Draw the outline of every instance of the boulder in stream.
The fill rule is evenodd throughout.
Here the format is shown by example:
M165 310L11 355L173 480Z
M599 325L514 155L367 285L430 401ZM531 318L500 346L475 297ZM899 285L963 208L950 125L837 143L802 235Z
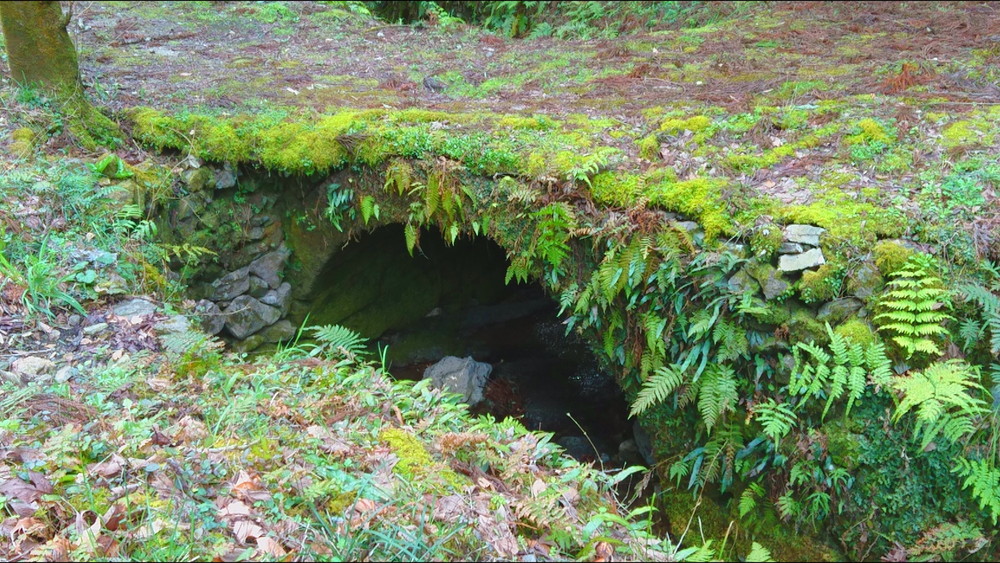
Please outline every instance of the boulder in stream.
M463 401L472 407L483 400L483 390L492 371L492 365L476 361L471 357L461 358L453 356L448 356L424 370L423 379L431 379L431 383L434 387L463 395Z

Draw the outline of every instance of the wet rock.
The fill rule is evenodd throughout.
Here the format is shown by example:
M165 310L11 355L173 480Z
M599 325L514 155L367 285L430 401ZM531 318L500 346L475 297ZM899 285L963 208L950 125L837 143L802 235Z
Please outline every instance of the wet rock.
M46 381L52 376L50 374L55 370L55 364L50 360L45 358L34 356L27 356L16 360L11 364L10 371L24 382L29 383L35 381L41 382Z
M653 453L652 443L650 437L640 424L636 421L632 428L635 445L646 464L651 467L655 464L655 457Z
M181 179L187 186L189 191L193 193L202 191L210 188L214 189L215 176L209 168L198 168L185 171L181 175Z
M590 440L585 436L575 435L559 437L555 442L564 448L567 454L578 460L590 460L599 459L603 462L610 462L610 457L605 453L595 449Z
M266 342L273 343L285 341L289 340L295 337L297 331L294 325L289 320L281 320L276 323L262 330L260 334Z
M270 287L266 281L255 275L249 275L249 286L247 292L248 295L255 298L260 299L266 295L269 291Z
M245 232L245 238L250 241L257 241L263 239L265 235L265 230L261 227L252 227Z
M250 282L249 278L250 270L248 266L229 273L213 282L214 293L210 298L214 301L222 301L231 300L238 296L248 292Z
M282 315L287 315L290 306L291 296L291 285L286 282L281 284L278 288L269 291L259 300L263 303L271 306L276 307L280 310Z
M250 336L243 340L240 340L232 344L232 348L235 352L240 353L252 352L266 343L265 337L262 334L258 333Z
M881 290L884 286L884 279L875 265L870 262L865 262L848 278L846 288L847 292L861 299L868 299Z
M692 221L680 221L675 223L675 226L680 229L684 230L692 234L700 229L699 223Z
M750 292L755 292L757 284L745 269L741 269L732 276L730 278L727 283L730 292L737 294L740 294Z
M820 240L820 235L826 231L826 229L810 225L793 224L785 227L784 232L785 241L793 243L799 243L811 246L819 246Z
M131 317L152 315L156 313L156 305L147 300L139 298L134 298L115 305L112 310L115 315L122 317Z
M757 279L766 300L772 300L786 293L791 286L789 283L782 278L781 273L771 266L768 265L759 269L757 273Z
M855 314L863 307L863 302L858 299L849 297L832 301L825 304L819 309L817 316L817 320L824 322L828 322L832 325L838 324Z
M430 379L434 387L462 395L462 400L471 406L483 401L483 390L493 367L489 364L477 362L471 357L461 358L453 356L448 356L424 370L423 379Z
M275 251L266 254L253 261L249 266L249 272L261 278L272 288L278 288L281 283L280 273L283 269L290 252L283 247Z
M200 318L202 330L209 335L215 335L222 331L225 325L225 319L219 306L215 303L206 299L202 299L196 305L195 312Z
M791 255L780 255L778 269L783 272L790 272L803 270L819 266L825 264L825 260L821 250L818 248L814 248L804 253Z
M778 254L797 254L801 253L805 250L801 244L785 242L786 243L782 243L778 249Z
M218 190L235 187L237 179L236 174L232 167L229 163L224 163L222 170L216 170L214 174L215 180L215 188Z
M108 323L100 322L83 328L83 333L86 335L94 335L102 332L108 329Z
M748 253L747 245L745 244L728 242L723 242L722 247L725 251L730 253L741 258L745 258Z
M225 327L232 336L239 339L243 339L278 321L281 316L280 309L267 305L248 295L241 295L233 300L223 312L226 320Z
M60 383L64 383L75 377L79 374L79 370L76 368L68 365L62 367L56 372L54 377L55 381Z
M190 322L186 316L182 315L174 315L163 321L156 323L153 327L154 331L161 335L170 333L174 333L178 334L190 331Z

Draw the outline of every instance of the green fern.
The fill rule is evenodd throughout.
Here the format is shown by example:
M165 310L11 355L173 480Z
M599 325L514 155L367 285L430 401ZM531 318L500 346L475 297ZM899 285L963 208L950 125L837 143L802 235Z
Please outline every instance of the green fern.
M950 441L956 442L973 431L975 427L973 419L987 411L986 402L973 394L988 393L978 382L978 368L954 359L933 364L921 372L897 377L892 382L893 389L901 393L902 398L893 415L894 422L910 411L915 410L916 421L915 438L921 438L920 448L924 449L940 434Z
M315 337L320 343L319 349L322 351L332 351L341 353L349 357L362 355L366 353L365 346L367 340L355 331L339 325L323 325L325 326L309 327L313 332Z
M977 342L987 327L990 333L990 349L992 354L1000 356L1000 297L995 294L987 288L981 285L968 283L970 284L961 284L956 287L957 293L962 296L966 301L970 301L978 305L983 319L983 323L977 323L968 318L960 330L960 334L966 342L967 348Z
M410 190L413 179L413 170L409 163L401 159L395 159L388 167L386 171L386 180L384 184L384 190L388 191L395 190L399 196Z
M756 509L758 499L763 498L765 492L762 486L757 483L750 483L740 496L738 507L739 514L741 519L745 517Z
M870 382L880 386L888 385L891 375L891 365L880 342L870 344L866 347L849 340L838 334L827 324L826 329L831 341L828 350L814 343L799 343L793 351L795 364L788 388L790 393L801 397L795 409L800 409L813 399L825 395L826 401L820 420L825 417L836 400L847 395L846 415L863 395Z
M964 478L963 489L971 488L973 497L978 500L981 509L988 510L994 526L996 526L1000 515L1000 469L990 460L969 460L963 457L958 457L953 472Z
M730 367L713 363L695 383L698 388L698 409L709 433L724 413L733 411L738 401L736 375Z
M556 202L548 205L533 213L532 217L538 220L532 252L550 265L555 270L559 269L564 259L569 255L570 249L568 243L572 230L576 228L576 220L572 210L565 202Z
M631 406L630 417L638 416L654 405L664 402L669 395L681 387L685 382L686 377L679 365L664 366L656 370L654 374L645 382L636 399Z
M793 410L783 403L779 404L773 398L769 398L766 402L760 403L754 406L753 413L757 421L762 424L764 434L773 440L777 446L781 438L787 435L795 425L797 421L797 416Z
M380 208L371 195L366 195L361 200L360 205L363 221L367 225L373 216L377 221L380 216Z
M409 254L413 256L414 249L418 246L420 232L418 227L412 223L407 223L404 228L404 235L406 247Z
M744 559L748 563L768 563L774 561L773 557L768 549L756 542L752 542L751 549L750 551Z
M328 205L325 211L326 216L338 231L343 231L342 223L345 219L354 220L356 216L356 212L353 205L354 191L349 188L343 188L337 183L332 183L327 186L327 193Z
M893 288L879 302L879 308L884 311L875 316L874 320L879 326L879 330L890 334L892 339L906 354L908 360L918 353L937 356L941 355L941 350L934 338L947 336L947 331L941 324L954 318L940 309L948 307L949 292L941 287L941 279L930 274L923 264L927 260L911 258L902 268L893 274L895 279L889 282L889 286Z

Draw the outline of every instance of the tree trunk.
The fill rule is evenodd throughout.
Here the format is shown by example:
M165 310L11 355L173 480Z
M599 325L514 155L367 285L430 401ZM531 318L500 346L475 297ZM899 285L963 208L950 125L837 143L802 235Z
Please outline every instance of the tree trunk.
M23 86L35 86L58 98L65 100L82 94L76 50L66 29L69 18L63 14L59 1L12 1L0 3L0 22L5 40L11 74L14 81Z
M96 148L100 145L116 144L121 132L116 124L93 108L84 96L79 73L77 53L67 30L71 14L64 15L59 1L0 1L0 24L4 37L12 79L20 86L39 88L53 98L68 117L69 130L85 148Z

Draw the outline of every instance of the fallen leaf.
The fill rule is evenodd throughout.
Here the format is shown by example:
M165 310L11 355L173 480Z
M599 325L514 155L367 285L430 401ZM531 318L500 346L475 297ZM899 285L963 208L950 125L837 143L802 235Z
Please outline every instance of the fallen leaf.
M354 506L354 510L359 513L363 513L370 512L377 508L376 502L366 498L362 498L357 501Z
M106 478L113 477L121 473L126 462L121 456L115 454L108 460L103 462L92 464L88 466L88 472L94 475Z
M614 550L612 545L606 542L598 542L595 546L595 556L594 561L601 563L610 561L614 553Z
M104 528L110 531L115 531L119 529L120 525L126 514L126 509L123 503L117 503L107 510L107 511L101 518Z
M266 536L262 536L257 538L258 551L264 555L274 559L283 558L287 553L283 546L276 541Z
M232 523L233 533L234 535L239 542L244 543L249 539L255 539L263 536L265 532L260 526L248 520L240 520Z
M238 500L231 502L219 511L219 516L224 518L227 517L248 517L251 513L250 507Z
M44 475L35 471L29 471L28 475L31 482L36 488L39 491L43 494L49 494L53 492L53 487L50 480Z
M271 498L270 493L262 486L258 477L247 472L248 471L241 470L237 477L236 482L233 486L232 491L235 496L243 500L252 501L266 500Z

